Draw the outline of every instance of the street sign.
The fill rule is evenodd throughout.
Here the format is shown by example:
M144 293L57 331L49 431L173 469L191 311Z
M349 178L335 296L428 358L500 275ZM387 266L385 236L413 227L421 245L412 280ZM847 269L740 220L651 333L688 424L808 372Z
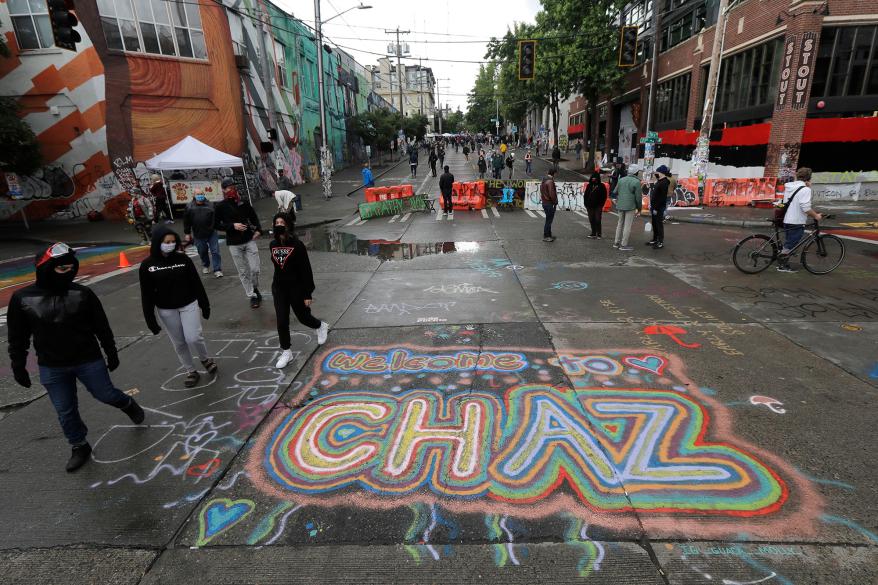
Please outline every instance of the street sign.
M653 131L648 131L647 133L647 137L650 138L658 138L659 136L657 132Z
M661 138L656 136L656 137L649 136L645 138L640 138L639 141L640 144L659 144L663 143Z

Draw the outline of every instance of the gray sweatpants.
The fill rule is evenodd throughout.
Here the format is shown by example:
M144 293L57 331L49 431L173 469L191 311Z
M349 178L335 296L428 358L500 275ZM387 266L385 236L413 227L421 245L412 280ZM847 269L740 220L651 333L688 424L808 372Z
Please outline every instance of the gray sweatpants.
M196 301L178 309L167 309L157 308L157 314L173 344L180 362L187 371L195 370L191 351L197 354L200 360L204 360L208 358L207 348L203 337L200 310Z
M628 210L626 211L619 211L619 216L614 241L614 243L627 247L632 226L637 210Z
M251 297L255 296L254 289L259 289L260 260L257 246L255 241L251 240L245 244L235 245L229 245L229 250L243 286L247 297Z

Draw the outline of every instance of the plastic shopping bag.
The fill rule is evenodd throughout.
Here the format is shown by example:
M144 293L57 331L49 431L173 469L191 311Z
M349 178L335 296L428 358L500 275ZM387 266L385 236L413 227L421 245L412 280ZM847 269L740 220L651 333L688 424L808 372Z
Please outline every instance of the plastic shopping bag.
M648 234L652 232L652 226L650 221L648 221L646 222L645 223L644 231L647 235Z

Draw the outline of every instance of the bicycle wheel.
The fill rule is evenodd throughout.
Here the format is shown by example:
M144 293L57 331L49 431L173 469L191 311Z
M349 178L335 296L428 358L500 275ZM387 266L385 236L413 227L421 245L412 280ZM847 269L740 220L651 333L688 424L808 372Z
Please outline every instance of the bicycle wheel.
M748 274L753 274L758 273L768 268L777 257L778 251L775 241L765 235L757 234L746 237L735 246L732 255L732 259L735 266L741 271Z
M821 234L805 246L802 252L801 257L802 264L809 272L819 275L826 274L837 268L842 262L845 256L845 247L843 241L835 235L827 234Z

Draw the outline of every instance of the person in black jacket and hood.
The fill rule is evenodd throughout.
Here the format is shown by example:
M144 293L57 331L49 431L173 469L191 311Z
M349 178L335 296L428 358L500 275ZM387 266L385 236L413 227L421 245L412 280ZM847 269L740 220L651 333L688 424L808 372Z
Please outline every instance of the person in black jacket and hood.
M216 228L226 232L226 241L246 295L250 300L250 306L255 309L260 306L262 297L259 291L260 260L256 240L261 236L261 228L257 214L249 202L242 199L232 178L226 178L222 182L224 200L215 206L215 216Z
M305 245L295 235L293 222L286 214L278 213L273 218L274 239L270 242L270 255L274 268L274 276L272 284L272 292L276 314L277 327L279 342L282 353L276 364L277 369L285 368L292 359L289 325L289 313L291 308L300 323L317 331L317 342L320 346L326 341L328 333L328 324L319 320L311 314L312 294L315 288L312 271Z
M591 176L585 188L584 197L584 204L586 208L590 224L591 232L587 237L591 239L602 239L602 213L607 197L607 191L605 186L601 181L601 177L599 172L594 172Z
M651 215L651 222L653 229L653 239L645 244L652 245L655 249L659 249L663 247L664 231L664 217L667 206L670 181L668 177L670 171L666 165L660 165L655 172L656 181L653 185L649 196Z
M201 316L208 320L210 313L209 299L192 260L180 250L180 237L168 227L161 226L154 231L150 256L140 264L139 274L143 313L148 327L155 335L161 331L155 313L166 329L181 363L187 373L183 384L188 388L194 387L200 376L193 363L192 351L197 354L202 364L211 375L216 373L217 365L208 355L202 332ZM201 315L197 312L200 306Z
M86 463L92 450L86 439L88 429L82 420L78 408L76 380L80 381L97 400L120 409L137 425L144 421L144 411L136 402L113 385L108 372L117 369L119 362L114 337L102 305L95 293L85 286L73 282L79 267L74 251L64 243L55 243L36 257L36 283L13 293L8 309L8 349L14 378L22 387L31 387L31 380L25 364L32 336L39 366L40 381L45 386L65 436L73 449L65 470L71 473ZM101 348L106 356L105 363Z

